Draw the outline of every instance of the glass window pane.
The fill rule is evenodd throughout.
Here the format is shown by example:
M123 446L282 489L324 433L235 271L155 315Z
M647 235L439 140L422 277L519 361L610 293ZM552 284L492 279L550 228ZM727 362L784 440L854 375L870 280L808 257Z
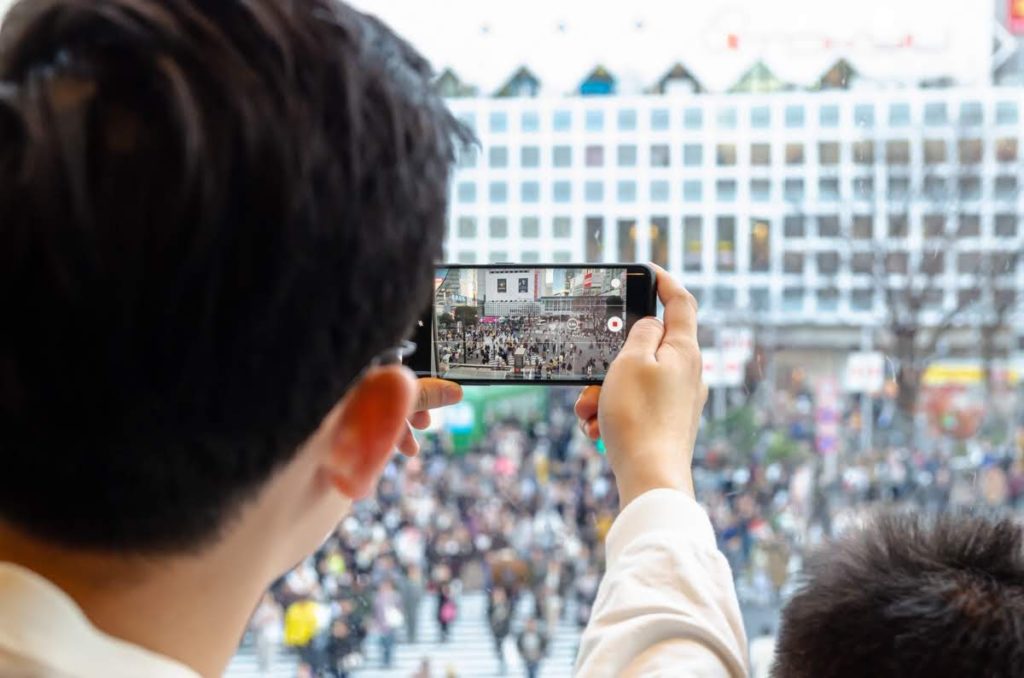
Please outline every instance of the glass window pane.
M604 201L604 183L600 181L587 181L584 186L585 201L589 203L598 203Z
M718 109L716 118L717 126L722 129L735 129L737 125L737 110L733 107L723 107Z
M656 216L651 219L651 225L649 230L650 260L654 263L664 268L668 268L669 250L669 221L668 217Z
M540 186L539 182L533 181L529 181L521 183L521 201L525 203L537 203L540 199Z
M689 130L697 130L703 127L703 111L699 108L687 108L684 112L684 127Z
M488 198L491 203L501 204L507 202L507 182L491 182L489 185Z
M489 149L488 158L489 166L493 168L503 168L508 166L508 149L504 146L494 146Z
M572 115L570 111L564 110L560 110L553 113L552 124L554 130L560 132L569 131L572 126Z
M1017 125L1019 122L1019 106L1017 102L1009 101L1004 101L996 103L996 121L998 125Z
M637 115L635 110L631 109L624 109L619 111L618 112L617 121L618 129L624 131L631 131L636 129L637 125Z
M617 165L620 167L632 167L636 166L637 160L637 147L634 145L619 145L617 148Z
M585 112L585 129L589 132L599 132L603 130L604 124L604 112L600 110L589 110Z
M803 215L788 215L784 217L784 236L787 238L801 238L805 237L805 219Z
M821 142L818 144L819 158L819 163L824 166L834 166L839 164L840 158L840 146L838 142Z
M981 125L983 121L983 109L980 102L962 102L960 109L960 125L973 126Z
M662 180L651 181L650 188L650 200L655 203L668 202L670 193L670 185L668 181Z
M902 103L893 103L889 109L889 125L893 127L901 127L909 125L911 121L910 104Z
M716 222L716 267L719 272L734 272L736 267L736 222L734 217L720 216Z
M668 129L670 121L669 111L666 109L653 109L651 112L651 117L650 121L651 129L655 131L663 131Z
M716 197L719 202L734 202L736 199L737 185L735 180L718 180L716 183Z
M631 219L621 219L617 221L618 241L618 257L617 261L624 262L631 262L636 260L637 225L635 220Z
M786 107L785 112L785 123L787 128L802 128L805 124L805 110L803 106L797 105L791 105Z
M489 234L491 238L503 239L508 237L508 220L504 217L491 217L488 222L489 226Z
M860 104L854 107L854 123L857 127L864 128L869 128L874 126L875 122L875 110L873 105L869 104Z
M586 262L599 262L603 260L604 239L604 221L602 217L593 216L585 218L586 248Z
M702 182L698 180L688 180L683 182L683 199L687 202L700 202L702 199Z
M945 125L948 121L948 116L947 107L945 102L931 102L924 105L924 121L926 125Z
M572 149L570 146L562 145L555 145L552 150L552 163L554 167L561 168L570 167L572 163Z
M771 146L767 143L755 143L751 145L751 164L754 166L771 166Z
M502 133L507 131L508 125L508 115L504 112L491 112L489 118L489 128L492 133Z
M628 203L632 203L636 201L636 181L619 181L617 184L617 198L619 202Z
M539 166L540 162L540 148L537 146L525 146L521 148L520 157L520 163L523 168L535 168Z
M603 167L604 163L604 147L599 145L590 145L585 147L585 165L588 167Z
M839 108L835 105L824 105L819 110L819 123L821 127L828 128L838 127L839 121Z
M771 232L770 223L766 220L753 220L751 224L750 239L750 270L754 272L767 272L771 264Z
M662 168L669 167L670 163L670 147L666 144L655 144L650 146L650 166L654 168Z
M476 184L471 182L460 182L457 187L457 201L461 203L474 203L476 200Z
M716 157L718 166L735 166L737 161L736 144L718 144L716 148Z
M529 133L538 132L540 125L538 112L533 111L524 111L521 116L521 128L523 132Z
M787 143L785 149L786 165L803 165L805 161L804 149L804 145L800 143Z
M771 109L767 106L756 106L751 108L751 127L755 129L765 129L770 127L771 123Z
M702 271L703 255L703 224L701 216L686 216L683 221L684 233L683 241L684 245L683 260L684 271L691 272L698 272Z
M471 217L460 217L457 222L457 229L458 237L467 239L476 237L477 233L477 223L475 218Z
M770 200L771 188L771 182L766 179L755 179L750 182L751 199L755 202L767 202Z
M554 217L552 224L552 229L553 237L558 238L567 238L571 237L571 218L567 217Z
M521 237L529 239L538 238L540 234L540 221L538 217L534 217L523 217L521 220Z
M703 163L703 147L699 144L688 144L683 147L684 165L688 167L701 166Z
M570 202L572 193L571 188L571 183L568 181L556 181L553 185L553 189L554 201L557 203L566 203Z

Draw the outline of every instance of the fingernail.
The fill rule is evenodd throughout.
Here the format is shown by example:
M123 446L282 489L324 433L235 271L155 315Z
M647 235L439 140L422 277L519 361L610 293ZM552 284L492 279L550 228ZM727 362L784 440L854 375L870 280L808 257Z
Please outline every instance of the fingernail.
M445 385L444 389L444 393L447 399L457 399L461 397L462 393L462 387L458 384L450 383Z

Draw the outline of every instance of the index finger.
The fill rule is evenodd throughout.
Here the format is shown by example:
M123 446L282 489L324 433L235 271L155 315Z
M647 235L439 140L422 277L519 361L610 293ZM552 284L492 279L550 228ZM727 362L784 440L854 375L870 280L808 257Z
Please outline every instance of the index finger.
M419 390L414 407L414 411L423 411L455 404L462 400L462 387L457 383L437 378L427 377L418 380Z
M664 321L665 331L661 344L662 349L667 346L681 353L689 350L697 342L697 307L694 298L680 283L661 267L654 265L657 277L658 296L664 307ZM659 358L661 352L659 347Z

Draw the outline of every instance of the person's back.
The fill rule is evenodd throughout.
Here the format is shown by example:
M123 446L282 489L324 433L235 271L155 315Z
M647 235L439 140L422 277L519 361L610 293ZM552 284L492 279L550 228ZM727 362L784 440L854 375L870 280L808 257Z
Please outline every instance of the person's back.
M1024 539L1020 525L1012 519L962 514L930 518L912 514L881 514L816 552L805 565L802 586L784 609L776 649L775 678L841 678L867 676L875 678L933 678L974 676L1009 678L1024 673Z
M397 447L412 455L417 448L407 426L427 426L424 408L458 399L458 386L415 378L397 356L431 295L434 263L442 255L449 173L458 141L470 138L434 91L427 61L378 21L334 0L24 0L9 9L0 35L0 394L0 675L188 678L222 675L262 591L320 544L356 500L369 494Z

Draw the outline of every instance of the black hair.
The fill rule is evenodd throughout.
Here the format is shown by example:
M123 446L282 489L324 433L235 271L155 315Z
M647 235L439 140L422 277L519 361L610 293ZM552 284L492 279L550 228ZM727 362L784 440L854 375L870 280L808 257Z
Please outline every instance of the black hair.
M38 537L72 547L141 552L195 549L214 538L237 511L303 443L371 359L406 336L430 297L433 264L441 254L450 168L458 144L470 138L433 91L428 62L380 22L334 0L34 0L13 6L0 32L0 356L0 518Z
M1024 545L1020 526L1009 518L963 513L930 518L906 513L885 513L818 551L806 564L802 586L783 611L776 653L775 678L846 677L861 676L906 678L980 676L995 678L1019 676L1024 668Z

